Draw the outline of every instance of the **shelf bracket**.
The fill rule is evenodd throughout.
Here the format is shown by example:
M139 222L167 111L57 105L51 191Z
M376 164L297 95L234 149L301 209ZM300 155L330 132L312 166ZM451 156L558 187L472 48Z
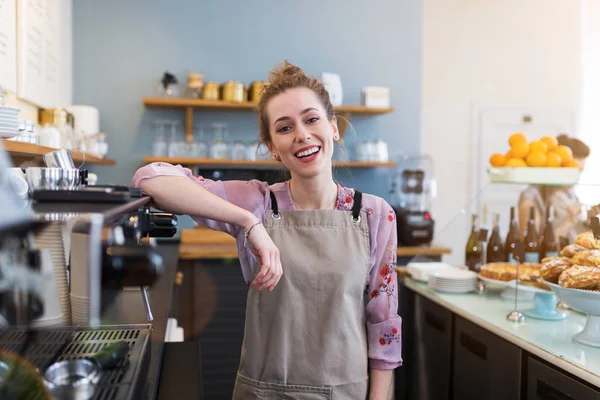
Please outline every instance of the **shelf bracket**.
M194 127L193 120L194 108L192 107L186 107L185 110L185 132L186 142L189 142L188 143L193 141L193 125Z

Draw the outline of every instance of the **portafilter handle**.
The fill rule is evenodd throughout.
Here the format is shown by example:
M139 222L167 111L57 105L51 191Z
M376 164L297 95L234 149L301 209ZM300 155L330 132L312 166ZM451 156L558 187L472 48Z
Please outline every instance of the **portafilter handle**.
M147 289L144 285L140 287L145 310L146 312L147 319L148 323L153 321L153 316L149 301Z

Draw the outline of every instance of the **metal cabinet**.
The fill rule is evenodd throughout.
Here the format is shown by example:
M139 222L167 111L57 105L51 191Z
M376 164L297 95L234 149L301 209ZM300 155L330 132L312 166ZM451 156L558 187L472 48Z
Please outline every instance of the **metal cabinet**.
M563 372L552 367L531 357L527 357L527 381L526 400L600 400L600 392L597 388L595 389L568 376Z
M449 399L450 393L450 381L452 334L452 313L422 296L416 295L414 304L415 328L414 334L418 341L418 346L413 349L414 353L412 371L410 378L409 393L408 398L414 400L440 400Z
M477 399L496 400L519 399L521 390L521 364L522 350L501 338L478 326L460 317L455 315L454 356L452 386L453 398L462 400Z

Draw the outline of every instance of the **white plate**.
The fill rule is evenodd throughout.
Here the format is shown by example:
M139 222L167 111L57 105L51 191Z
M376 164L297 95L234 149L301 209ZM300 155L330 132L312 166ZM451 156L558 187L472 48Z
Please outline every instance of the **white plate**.
M473 271L455 268L450 269L445 269L433 272L429 277L434 277L439 279L456 280L477 280L477 274Z
M490 181L500 183L535 184L570 186L575 185L578 181L581 174L581 170L577 168L543 168L521 167L506 167L498 168L488 168L488 176Z
M504 289L509 286L510 281L505 281L497 280L485 277L481 275L478 275L479 279L485 282L486 282L488 288L492 290L499 290Z
M448 264L440 262L410 262L407 266L407 271L413 279L423 282L427 282L430 274L436 271L445 269L454 268L454 267Z
M519 283L518 288L519 292L520 291L535 293L547 293L551 292L550 290L546 290L536 287ZM509 287L515 289L516 289L516 280L514 280L509 282Z
M9 139L17 136L19 134L17 133L12 133L4 132L0 131L0 138L5 139Z

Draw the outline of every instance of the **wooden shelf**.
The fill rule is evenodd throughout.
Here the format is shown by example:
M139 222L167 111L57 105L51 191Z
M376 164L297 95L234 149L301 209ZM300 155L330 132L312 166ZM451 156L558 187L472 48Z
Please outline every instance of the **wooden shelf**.
M143 102L145 106L153 108L186 108L190 107L194 109L200 109L202 108L209 109L244 110L257 111L257 104L249 102L231 102L219 100L188 99L186 98L144 98ZM384 114L393 112L393 108L372 108L359 105L342 105L344 106L334 107L335 111L342 113L371 115Z
M188 141L192 139L193 135L194 113L194 109L200 109L242 111L251 111L255 112L257 109L257 104L250 102L233 102L218 100L190 99L185 98L143 98L143 103L146 107L153 108L173 108L185 110L185 134ZM340 134L343 138L347 124L346 121L352 115L379 115L393 112L394 108L375 108L358 105L344 105L333 108L337 113L346 118L338 118L338 126Z
M278 162L265 160L254 161L240 160L212 159L187 158L183 157L172 158L156 157L151 157L149 156L144 158L144 162L148 163L157 162L164 162L172 164L178 164L192 166L202 166L209 167L213 166L217 167L242 168L248 168L257 167L277 169L283 168L282 164ZM383 167L393 167L396 163L392 162L383 163L377 162L334 162L334 167L362 168Z
M18 157L22 158L26 157L35 158L40 158L45 154L56 150L58 149L33 144L13 141L9 140L1 140L2 147L13 157ZM99 158L85 153L85 164L110 165L114 165L117 163L113 160L104 158ZM83 153L76 150L71 150L71 152L73 159L76 163L80 163L84 161Z

